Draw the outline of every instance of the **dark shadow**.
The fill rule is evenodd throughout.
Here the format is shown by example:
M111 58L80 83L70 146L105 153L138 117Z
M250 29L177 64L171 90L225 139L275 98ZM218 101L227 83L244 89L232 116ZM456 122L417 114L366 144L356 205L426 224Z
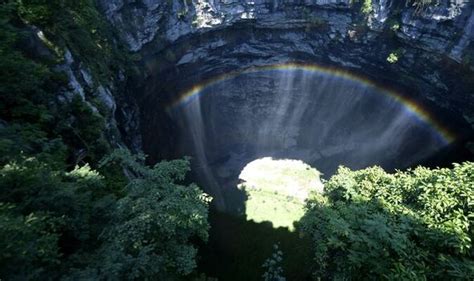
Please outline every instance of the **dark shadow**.
M310 280L312 261L310 242L308 238L303 238L296 232L291 232L285 228L274 228L270 222L256 223L252 221L247 221L245 217L225 214L215 211L211 211L209 219L211 225L209 242L200 246L199 254L200 256L198 268L208 276L217 278L222 281L262 280L262 275L265 271L262 265L272 254L274 244L278 242L283 253L283 261L282 265L285 277L289 280L299 281Z
M467 147L469 143L474 143L474 135L466 137L451 144L445 147L435 154L411 166L415 167L419 165L431 168L442 167L451 167L453 163L459 163L467 161L474 161L474 156L473 151L470 151Z

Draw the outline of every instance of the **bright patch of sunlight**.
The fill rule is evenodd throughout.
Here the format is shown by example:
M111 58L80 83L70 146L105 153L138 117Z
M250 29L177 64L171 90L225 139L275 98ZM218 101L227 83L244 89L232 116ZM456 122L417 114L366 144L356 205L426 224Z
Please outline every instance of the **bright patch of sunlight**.
M242 182L238 187L246 192L248 196L246 203L246 211L247 219L257 222L270 221L275 228L280 227L287 227L293 231L293 222L297 221L304 215L304 203L311 190L322 192L323 186L320 180L320 174L318 171L302 161L286 159L279 160L266 157L251 162L244 167L239 177Z

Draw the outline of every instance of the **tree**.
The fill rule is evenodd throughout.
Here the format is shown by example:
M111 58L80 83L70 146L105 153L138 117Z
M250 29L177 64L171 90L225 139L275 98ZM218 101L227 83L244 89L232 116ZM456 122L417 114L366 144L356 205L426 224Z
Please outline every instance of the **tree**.
M92 170L88 166L78 167L70 172L63 172L32 157L10 162L0 168L0 205L2 206L0 236L2 237L1 252L5 254L0 271L2 277L8 279L31 279L44 280L53 279L63 274L69 266L69 261L94 247L98 236L102 230L104 224L108 222L109 211L113 210L113 196L97 196L104 187L101 176Z
M196 266L195 258L198 251L190 241L196 238L207 240L209 226L207 221L209 197L205 194L195 185L184 186L176 183L183 180L189 168L189 162L185 160L164 161L150 168L139 163L141 157L134 157L124 150L115 152L103 162L104 165L118 160L128 170L132 178L127 187L127 195L119 200L111 222L104 230L101 239L103 243L97 252L96 262L84 270L77 271L73 276L92 277L102 279L134 279L175 280L192 272Z
M192 242L196 239L207 240L209 226L207 220L209 198L195 185L184 186L180 184L189 168L188 160L179 160L158 163L152 168L146 166L127 151L123 150L114 153L102 163L106 169L119 164L129 171L131 180L124 189L117 192L108 189L104 177L88 165L79 166L69 172L54 169L49 165L31 157L4 165L0 170L0 252L0 276L9 280L42 279L141 279L175 280L192 273L196 266L195 258L197 251Z
M314 194L307 206L307 212L301 223L302 231L313 239L316 272L314 277L324 279L363 279L418 280L423 279L436 280L455 279L472 280L474 276L474 266L472 245L474 221L474 163L467 162L460 165L456 163L453 169L429 169L421 167L414 170L389 174L377 167L354 172L342 167L325 185L326 195Z
M91 94L92 89L85 89L85 101L77 96L66 102L58 99L58 92L68 89L68 78L57 66L67 49L90 72L94 85L111 83L118 71L126 69L124 61L126 55L121 52L107 23L96 8L96 0L8 0L0 5L0 239L0 278L11 280L37 280L86 278L173 279L186 275L194 269L196 250L191 241L198 238L207 240L207 205L209 198L194 185L179 185L190 166L186 160L163 162L152 168L146 167L140 159L123 151L114 153L99 167L99 159L111 152L110 145L105 139L105 121L108 113L102 113ZM39 52L24 41L44 48L43 52ZM131 180L127 185L124 171L130 176ZM43 32L40 40L36 35L39 29ZM99 114L91 105L99 108Z
M53 228L54 222L46 215L31 214L24 216L15 212L15 206L10 204L0 203L0 276L9 280L39 280L46 277L48 271L52 271L54 267L58 265L60 256L58 246L58 235L54 233Z

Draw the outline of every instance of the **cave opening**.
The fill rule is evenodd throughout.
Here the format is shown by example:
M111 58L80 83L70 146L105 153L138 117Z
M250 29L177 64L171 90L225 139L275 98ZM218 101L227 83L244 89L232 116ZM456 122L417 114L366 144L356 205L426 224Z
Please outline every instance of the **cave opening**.
M457 109L463 107L461 95L465 89L451 82L461 77L447 65L442 67L433 62L423 60L423 67L437 72L443 84L430 83L419 73L402 63L387 68L380 60L378 46L338 45L325 49L312 45L322 40L317 33L309 33L304 30L266 30L237 25L233 27L184 38L158 51L146 50L143 60L146 73L138 92L144 152L150 156L150 162L187 156L192 156L192 171L191 180L195 181L214 197L213 204L218 209L240 214L244 209L245 195L238 188L240 171L250 162L264 157L301 160L320 171L323 178L328 179L340 164L356 170L377 164L390 171L412 167L421 164L428 166L445 166L457 161L468 160L473 157L464 145L472 139L472 130ZM446 105L438 103L437 96L446 95L446 91L451 91ZM352 48L352 54L343 51ZM446 85L454 87L446 90ZM402 73L413 73L409 76Z

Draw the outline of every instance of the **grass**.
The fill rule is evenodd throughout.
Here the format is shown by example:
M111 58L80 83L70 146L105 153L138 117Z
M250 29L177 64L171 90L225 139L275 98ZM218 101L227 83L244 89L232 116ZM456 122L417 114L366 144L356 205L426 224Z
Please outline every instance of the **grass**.
M246 204L246 215L248 220L252 220L256 222L270 221L275 228L284 227L294 231L293 223L301 218L304 213L304 203L311 190L317 190L322 191L322 184L320 181L320 172L301 161L285 159L283 160L275 160L271 158L261 158L248 164L241 173L240 178L244 181L238 188L245 190L248 196Z

